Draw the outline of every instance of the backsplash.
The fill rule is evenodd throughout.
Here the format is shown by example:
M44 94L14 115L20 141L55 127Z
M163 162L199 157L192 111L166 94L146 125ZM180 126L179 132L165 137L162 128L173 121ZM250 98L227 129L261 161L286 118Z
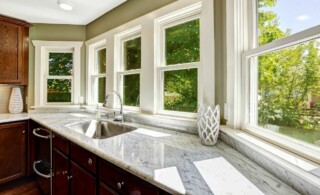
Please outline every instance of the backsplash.
M10 112L8 110L10 97L12 89L13 86L14 88L14 85L0 85L0 113L6 113ZM24 97L23 93L24 89L21 85L20 89L21 87L22 96Z

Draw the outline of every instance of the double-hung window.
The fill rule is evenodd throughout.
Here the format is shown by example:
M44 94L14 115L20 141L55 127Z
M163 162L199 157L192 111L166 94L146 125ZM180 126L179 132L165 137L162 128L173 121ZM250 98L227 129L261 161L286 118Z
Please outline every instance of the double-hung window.
M199 10L194 10L194 12L179 15L181 16L174 16L170 18L160 19L158 22L159 42L160 50L158 59L159 63L157 67L158 81L158 112L162 114L185 115L194 115L197 111L197 107L199 103L198 92L199 84L200 50L200 21Z
M34 100L35 98L34 106L37 107L48 106L52 105L53 106L62 105L62 106L78 104L80 95L80 81L81 83L80 74L80 49L83 43L82 42L64 41L40 41L34 40L33 43L35 46L35 75Z
M91 76L91 83L92 89L91 87L92 93L92 100L91 98L93 104L102 103L104 102L106 93L106 71L107 61L106 57L107 51L105 46L94 49L96 50L95 51L95 60L93 73Z
M287 0L279 1L274 1L256 0L258 1L250 1L255 4L256 10L252 15L252 22L256 28L252 29L254 48L243 53L243 67L245 71L244 80L244 106L246 115L243 119L243 128L257 134L265 132L282 137L292 142L297 142L303 145L308 145L312 148L317 146L320 147L320 29L319 14L315 7L320 7L320 2L313 1L309 0L305 1L303 6L296 6ZM286 143L276 138L272 139L280 145ZM320 158L309 157L315 159L319 162ZM290 9L287 8L288 4L290 4ZM288 144L283 147L290 147Z
M120 51L118 57L118 61L119 65L117 70L117 74L118 84L117 82L118 89L123 99L123 105L127 107L135 110L140 107L140 84L141 62L141 35L140 30L141 32L141 26L139 26L128 30L120 34L115 36L116 43L118 44L116 51Z
M106 89L107 67L107 62L108 64L107 55L107 51L106 42L107 44L106 38L102 40L97 42L91 45L89 45L88 53L87 78L87 104L89 105L93 105L102 104L104 101L106 93Z
M45 78L44 82L45 90L45 99L47 104L53 103L68 104L73 103L73 93L72 93L74 86L73 77L74 73L73 72L74 68L73 59L73 51L69 50L61 51L62 50L55 51L50 49L47 53L47 65L45 66L46 70Z

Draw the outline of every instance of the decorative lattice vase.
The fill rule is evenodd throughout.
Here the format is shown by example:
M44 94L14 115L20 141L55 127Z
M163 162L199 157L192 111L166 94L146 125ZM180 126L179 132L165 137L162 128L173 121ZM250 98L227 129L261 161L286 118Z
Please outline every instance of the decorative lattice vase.
M198 110L198 126L199 136L203 145L206 145L211 146L216 144L219 132L220 120L220 109L219 105L215 105L217 106L200 106Z
M14 114L19 113L21 113L23 110L23 101L20 88L18 87L13 87L12 90L9 103L9 112Z

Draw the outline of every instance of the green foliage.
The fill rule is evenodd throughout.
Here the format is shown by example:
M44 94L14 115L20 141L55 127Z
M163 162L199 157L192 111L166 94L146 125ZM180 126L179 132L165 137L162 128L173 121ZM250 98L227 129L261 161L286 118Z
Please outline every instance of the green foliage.
M320 69L319 40L314 40L274 52L268 53L258 57L258 90L259 94L258 111L258 123L264 126L271 124L281 126L320 130L320 125L319 119L320 113L318 109L307 109L308 95L316 96L320 95L319 89L320 85ZM265 6L274 6L277 0L259 0L258 26L259 30L259 44L261 45L269 43L277 39L290 35L290 29L284 32L280 29L276 14L271 12L264 11Z
M124 101L124 105L133 106L139 106L140 104L140 74L130 74L132 75L127 75L123 76L123 81L124 85L123 87Z
M69 79L48 79L47 82L48 89L47 96L47 102L71 102L71 80Z
M125 70L140 69L141 67L141 37L140 37L124 42L124 62Z
M98 78L98 101L99 103L103 103L105 101L106 91L106 77L102 77L104 78Z
M97 60L98 70L98 74L105 74L106 72L106 64L107 66L106 57L106 49L104 48L105 49L101 49L97 51Z
M71 80L69 79L48 79L47 82L47 102L71 102ZM69 76L73 74L73 53L49 53L49 75L52 76Z
M165 32L166 34L165 42L166 44L165 48L166 60L166 65L181 64L183 63L196 62L200 60L200 30L199 25L200 27L199 18L173 27L167 28Z
M170 110L186 112L197 112L197 69L186 69L184 70L166 71L164 74L164 110Z
M49 75L52 76L68 76L73 74L73 53L49 53Z

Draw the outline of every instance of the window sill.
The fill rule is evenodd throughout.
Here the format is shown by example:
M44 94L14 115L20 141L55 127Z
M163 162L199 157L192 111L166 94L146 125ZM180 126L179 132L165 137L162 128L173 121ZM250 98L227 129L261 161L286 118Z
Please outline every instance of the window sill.
M125 120L129 122L139 123L142 124L152 126L169 129L185 133L194 134L198 134L197 120L196 119L173 116L156 115L140 113L136 112L125 112Z
M232 129L226 126L220 126L221 133L220 134L220 139L261 166L295 189L304 194L318 194L320 191L320 164L318 164L293 153L254 136L244 131Z
M80 109L80 105L47 105L45 106L31 106L31 110L28 110L28 113L39 112L72 112L83 111L86 109Z

